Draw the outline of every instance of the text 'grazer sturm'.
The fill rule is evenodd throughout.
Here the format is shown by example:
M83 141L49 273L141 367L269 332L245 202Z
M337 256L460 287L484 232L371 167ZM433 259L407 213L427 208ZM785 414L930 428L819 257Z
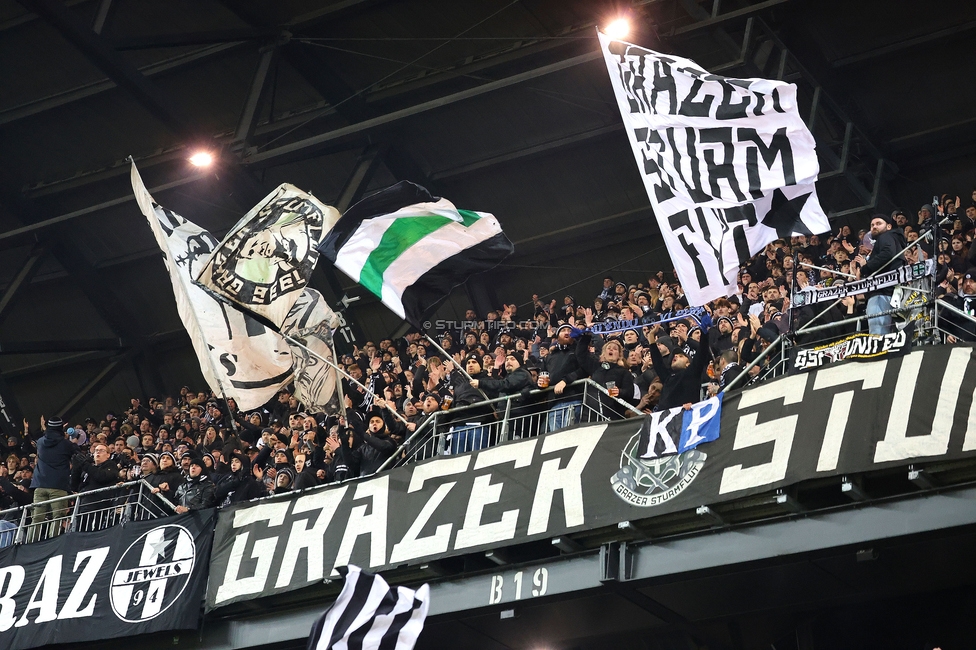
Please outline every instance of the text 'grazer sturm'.
M700 306L715 298L736 293L736 270L775 238L826 232L830 226L817 198L814 183L820 170L813 137L798 114L795 86L781 81L730 78L710 74L688 59L662 54L599 34L618 104L648 196L677 272L691 304Z

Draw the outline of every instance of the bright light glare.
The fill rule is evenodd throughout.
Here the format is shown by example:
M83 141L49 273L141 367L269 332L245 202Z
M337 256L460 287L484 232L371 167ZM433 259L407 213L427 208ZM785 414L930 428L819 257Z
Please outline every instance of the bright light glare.
M604 28L604 33L612 38L619 39L624 38L630 33L630 22L625 18L621 18L612 22Z
M204 151L200 151L195 153L189 158L189 162L193 165L199 167L207 167L211 165L214 159L211 153Z

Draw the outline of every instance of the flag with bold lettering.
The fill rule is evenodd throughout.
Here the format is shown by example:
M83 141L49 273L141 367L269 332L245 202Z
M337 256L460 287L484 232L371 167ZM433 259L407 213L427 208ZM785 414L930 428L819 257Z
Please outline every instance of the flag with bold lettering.
M722 393L711 398L697 403L686 410L682 407L654 412L647 416L640 430L637 451L641 459L650 460L683 453L695 448L702 443L714 441L719 437L722 406Z
M196 282L228 300L265 318L280 327L309 281L318 257L317 247L324 233L330 229L340 216L337 210L320 202L313 196L289 184L282 184L249 211L230 231L200 268Z
M333 412L339 407L335 401L337 378L336 370L329 363L336 363L333 352L332 330L340 324L339 316L331 309L322 295L314 289L306 288L301 294L286 317L280 331L288 337L294 363L295 398L309 409Z
M201 266L219 242L209 232L174 212L159 205L148 192L134 163L130 175L135 197L141 211L147 219L162 253L174 292L178 312L189 335L204 377L211 388L218 395L234 398L243 411L261 407L292 379L292 354L282 336L266 327L255 319L214 297L192 281Z
M432 196L424 187L402 180L393 186L367 197L348 209L325 237L319 249L324 257L379 298L387 307L419 329L423 320L457 286L465 282L471 275L492 269L515 250L494 215L457 208L447 199Z
M426 583L416 590L403 587L391 588L381 576L363 572L358 566L350 565L337 569L345 578L345 583L335 603L313 624L307 644L307 650L369 649L412 650L423 628L430 604L430 587Z
M819 171L814 139L798 112L796 86L782 81L728 78L708 73L689 59L667 55L598 34L621 115L654 212L682 286L691 305L702 305L713 299L737 293L737 269L777 238L823 233L831 229L814 187Z

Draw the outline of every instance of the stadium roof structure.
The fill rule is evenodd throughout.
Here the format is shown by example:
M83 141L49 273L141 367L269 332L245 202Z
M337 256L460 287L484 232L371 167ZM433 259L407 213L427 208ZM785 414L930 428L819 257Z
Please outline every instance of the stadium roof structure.
M787 79L796 83L821 155L820 197L838 223L896 205L914 210L920 198L942 191L969 192L976 139L971 60L965 53L976 26L976 6L946 0L927 3L778 0L661 0L604 2L588 0L340 1L174 0L0 0L0 369L0 394L29 413L58 408L68 417L201 381L178 317L158 250L130 195L127 156L133 156L159 201L219 235L280 182L290 182L343 209L367 192L407 178L466 207L494 213L516 245L516 254L489 277L456 292L443 311L450 317L466 306L570 289L611 268L623 276L668 267L667 257L630 152L596 41L596 28L620 16L630 17L633 42L692 58L714 73ZM348 312L363 334L380 338L402 324L340 274L322 268L314 283L332 299L359 297ZM197 149L212 150L217 162L209 169L193 168L186 160Z

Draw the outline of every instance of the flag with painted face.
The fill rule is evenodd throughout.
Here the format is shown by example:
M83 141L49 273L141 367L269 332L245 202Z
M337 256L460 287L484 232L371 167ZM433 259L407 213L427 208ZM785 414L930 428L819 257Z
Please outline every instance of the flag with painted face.
M503 232L496 218L488 213L459 209L446 199L432 196L425 188L405 180L393 186L367 197L347 210L324 238L319 250L324 257L379 298L390 309L416 327L422 327L421 323L450 292L474 274L492 269L514 251L513 245Z
M218 299L193 282L201 266L219 243L213 235L192 222L158 204L148 192L134 163L130 175L135 197L142 213L146 217L162 253L174 292L178 312L189 335L204 377L211 388L217 395L234 398L241 409L246 411L261 407L292 379L292 355L284 338L245 313Z
M324 235L341 216L336 209L319 201L313 196L289 184L282 184L255 206L233 227L200 268L196 281L209 290L239 306L263 317L280 327L309 282L319 254L316 248Z

